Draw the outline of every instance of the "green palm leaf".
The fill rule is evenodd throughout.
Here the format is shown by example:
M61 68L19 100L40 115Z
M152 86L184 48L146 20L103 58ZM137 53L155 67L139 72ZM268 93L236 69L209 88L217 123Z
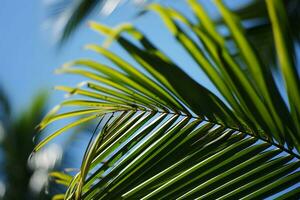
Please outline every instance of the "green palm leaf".
M82 163L80 171L70 180L68 175L56 174L58 181L69 186L64 196L58 194L57 199L195 199L249 199L256 198L260 199L276 195L280 198L294 197L299 193L299 189L292 190L288 188L298 183L300 162L299 102L299 79L296 66L290 56L291 44L285 33L286 17L280 1L268 1L268 10L271 19L281 72L284 78L286 95L289 99L287 104L283 99L275 83L272 71L264 66L262 59L255 51L246 36L239 20L220 0L215 1L223 17L237 50L241 56L241 61L232 55L225 39L216 29L214 23L195 0L188 0L190 5L199 23L195 24L178 11L155 4L150 5L147 9L156 12L164 21L170 33L212 81L225 100L222 100L187 74L170 58L155 46L145 35L130 24L124 24L114 28L91 22L90 27L108 38L104 46L88 45L87 49L97 52L117 67L113 68L93 60L81 59L64 65L58 72L82 75L90 80L73 88L61 86L56 87L72 96L76 95L81 96L63 102L46 116L39 126L42 129L57 120L81 116L47 137L36 147L35 151L41 148L56 136L73 127L100 117L103 127L96 135L87 148ZM136 61L135 66L109 50L106 45L115 41ZM71 106L77 109L65 112L65 108Z

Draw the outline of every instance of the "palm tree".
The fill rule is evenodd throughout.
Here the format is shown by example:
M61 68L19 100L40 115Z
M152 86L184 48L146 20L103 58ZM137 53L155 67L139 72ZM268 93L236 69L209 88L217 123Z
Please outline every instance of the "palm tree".
M68 187L66 193L55 196L56 199L234 199L263 199L269 197L280 199L294 199L299 197L300 161L300 101L299 80L293 45L290 35L287 17L282 1L276 0L268 0L266 3L273 34L280 74L284 83L284 94L281 95L275 82L275 75L270 67L266 67L261 57L255 50L246 35L239 18L219 0L214 1L222 16L230 35L225 37L217 31L216 25L197 1L187 0L198 22L194 23L178 11L152 3L147 9L159 14L171 34L188 54L206 74L222 96L222 99L185 73L173 60L160 50L140 31L130 24L125 24L112 28L93 22L89 23L91 28L107 37L106 46L86 45L87 49L94 51L110 61L115 67L113 68L93 60L81 59L66 64L56 72L78 74L89 80L74 87L57 86L57 89L65 91L71 96L79 96L64 101L48 113L39 126L41 130L57 120L72 118L76 119L47 137L35 147L34 152L38 151L55 137L74 127L96 119L99 121L83 158L80 171L72 177L67 174L56 172L53 176L61 183ZM116 42L134 59L135 63L131 63L106 48L109 42Z

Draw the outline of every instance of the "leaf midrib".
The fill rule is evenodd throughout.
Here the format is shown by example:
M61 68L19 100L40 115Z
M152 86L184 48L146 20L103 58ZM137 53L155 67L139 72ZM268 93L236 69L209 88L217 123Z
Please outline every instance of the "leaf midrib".
M252 137L256 138L265 142L271 145L276 147L286 153L293 156L299 160L300 160L300 155L299 155L291 150L281 145L274 142L261 137L258 135L253 134L248 132L244 130L241 130L237 128L229 126L224 126L226 125L213 121L212 121L206 118L195 116L190 115L188 114L176 112L169 112L153 110L145 109L147 110L133 109L128 109L129 112L129 110L134 111L153 112L164 114L177 115L184 117L187 117L191 119L200 119L206 122L221 126L222 126L229 129L240 132ZM119 111L116 111L113 113L117 112Z

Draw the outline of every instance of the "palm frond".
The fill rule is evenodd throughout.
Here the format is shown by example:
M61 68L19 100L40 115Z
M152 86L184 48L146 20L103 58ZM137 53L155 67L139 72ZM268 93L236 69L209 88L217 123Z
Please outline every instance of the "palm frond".
M75 5L70 4L73 6L72 12L65 26L61 37L61 41L63 41L67 39L70 35L79 25L91 12L101 4L104 3L104 0L79 0L81 1L77 1L76 0ZM70 5L67 7L68 8Z
M213 83L225 100L222 100L186 73L169 57L160 50L140 31L130 24L125 24L112 28L94 22L90 23L91 28L105 36L107 40L103 46L93 44L87 45L87 49L94 51L111 62L115 68L87 59L80 59L65 65L57 72L81 75L89 80L73 88L62 86L56 87L71 96L77 95L81 97L65 101L55 108L44 118L39 127L42 129L57 120L81 116L44 139L34 150L37 151L58 135L71 128L94 119L101 118L102 128L87 147L80 170L68 184L68 189L65 195L56 198L74 199L197 199L240 199L263 198L276 195L280 198L295 197L299 194L299 188L291 191L285 190L299 182L300 142L298 101L299 97L299 80L296 67L287 50L290 41L284 35L286 19L284 11L278 1L268 1L268 8L273 28L275 42L282 73L286 82L285 90L290 102L284 102L275 83L274 76L269 68L264 67L261 57L257 54L246 36L240 21L220 0L215 1L233 38L234 44L242 60L237 60L233 55L224 36L217 31L215 24L196 0L188 0L190 5L199 23L195 24L181 13L173 9L154 4L146 8L159 14L170 33ZM116 41L136 63L131 63L109 50L106 45ZM65 107L73 107L72 111L64 111ZM66 183L60 174L57 178Z
M246 35L248 36L250 41L253 45L258 54L263 58L262 60L265 65L270 68L277 69L276 56L276 52L274 52L275 45L273 38L273 34L267 8L266 1L254 0L240 8L234 10L235 15L242 21L245 28ZM297 22L300 18L299 12L300 8L300 3L296 0L286 0L282 2L282 9L286 10L287 20L285 24L290 32L289 36L290 36L293 41L299 44L300 40L300 30ZM222 18L216 20L215 22L221 26L224 22ZM229 35L228 40L232 39ZM292 55L295 56L295 54Z
M2 115L1 113L0 118L2 121L4 117L5 118L9 115L10 115L11 110L8 98L7 97L7 96L1 86L0 87L0 108Z
M125 2L122 0L61 0L50 5L49 12L50 18L56 19L60 21L60 18L67 18L63 21L66 21L63 27L58 27L63 30L61 31L59 39L61 43L65 42L88 16L92 14L97 8L101 8L102 12L101 11L102 15L107 15L114 11L120 4ZM145 1L141 1L139 4L147 2Z

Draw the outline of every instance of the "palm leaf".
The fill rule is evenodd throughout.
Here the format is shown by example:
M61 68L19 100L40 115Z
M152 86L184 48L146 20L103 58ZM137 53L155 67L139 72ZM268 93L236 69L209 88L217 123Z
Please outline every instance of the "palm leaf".
M275 195L279 198L296 197L299 189L291 190L290 187L298 183L299 177L300 156L299 113L297 101L299 97L299 79L296 68L289 53L291 42L285 35L286 14L278 1L268 1L268 8L273 28L275 42L282 73L286 83L284 87L289 100L286 104L275 83L272 71L264 66L262 59L255 51L245 34L241 23L227 7L219 0L215 1L231 34L236 48L241 56L241 60L237 60L232 56L226 40L216 29L214 23L195 0L188 0L190 5L199 23L195 24L181 13L173 9L163 7L157 4L150 5L147 9L159 14L170 33L212 81L225 100L222 100L186 73L170 58L160 50L140 31L130 24L125 24L112 28L94 22L90 23L91 28L108 38L104 45L88 45L87 49L92 50L111 62L115 67L113 68L95 61L82 59L69 63L57 72L81 75L91 80L74 88L61 86L57 88L64 91L70 96L79 95L80 97L63 102L46 116L39 127L43 128L57 120L82 116L45 138L34 150L38 150L58 135L71 128L87 121L101 117L102 128L86 148L80 171L68 183L68 188L64 196L59 195L55 198L78 199L229 199L257 198L261 199ZM135 64L129 62L109 50L106 45L115 41L135 60ZM68 176L58 175L58 182L66 183L63 178ZM62 111L67 107L77 107L72 111Z
M67 21L63 28L63 30L60 37L61 42L65 41L74 31L82 22L89 15L94 11L94 9L100 6L106 1L102 0L79 0L73 1L67 0L63 0L56 3L49 8L51 17L56 17L58 18L67 13L71 13L64 17L67 17Z
M273 51L275 47L273 40L273 36L272 32L271 25L268 15L266 1L255 0L234 12L240 19L249 24L246 30L247 35L257 51L263 59L264 63L271 67L276 66L276 53ZM288 20L286 24L291 32L290 36L295 42L299 43L300 34L299 29L297 22L300 16L299 13L300 5L299 1L295 0L286 0L282 2L282 8L285 8ZM217 22L222 24L222 18Z

